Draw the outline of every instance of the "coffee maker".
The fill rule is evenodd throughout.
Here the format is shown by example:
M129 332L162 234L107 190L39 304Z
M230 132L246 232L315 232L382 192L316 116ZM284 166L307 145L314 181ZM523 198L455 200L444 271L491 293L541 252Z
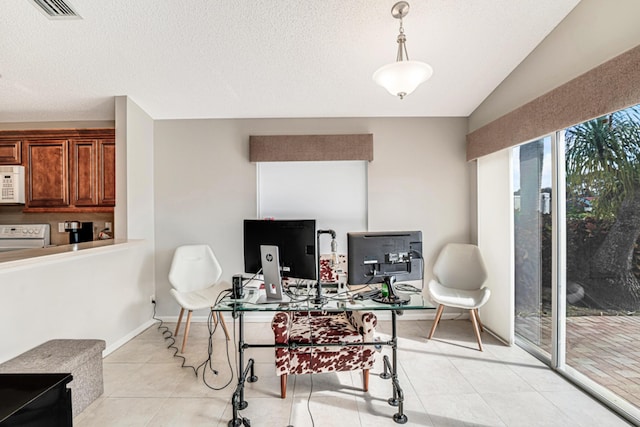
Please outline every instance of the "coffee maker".
M69 233L69 243L72 244L91 241L93 240L93 222L67 221L65 223L65 231Z

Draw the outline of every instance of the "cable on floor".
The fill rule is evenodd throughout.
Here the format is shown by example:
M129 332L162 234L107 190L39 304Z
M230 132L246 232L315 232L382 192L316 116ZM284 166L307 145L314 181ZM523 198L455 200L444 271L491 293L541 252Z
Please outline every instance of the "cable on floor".
M152 318L159 322L158 329L161 333L165 341L170 341L169 346L168 344L167 349L174 349L173 357L178 358L182 360L181 364L181 368L191 368L194 372L194 373L197 378L197 369L193 366L186 364L186 359L183 355L178 355L179 349L174 345L176 341L172 333L169 328L163 325L163 321L156 317L156 302L152 300L153 309L153 313Z
M227 357L227 363L230 373L230 377L227 383L220 387L216 387L208 383L206 377L207 371L211 371L214 375L220 374L217 370L213 368L213 336L219 325L222 321L222 314L220 314L217 322L212 321L217 312L210 310L207 322L209 335L207 352L208 356L206 360L199 365L196 369L198 372L202 367L202 375L203 383L210 389L218 391L227 387L233 381L234 375L233 369L229 355L229 340L227 340L225 335L225 345ZM219 294L214 304L217 305L223 298L232 292L229 290L225 290Z
M315 427L315 424L312 412L310 406L310 402L313 390L313 374L312 369L309 375L310 381L310 389L307 401L307 410L310 416L312 424L312 427ZM311 313L310 309L307 313L307 318L309 327L310 339L310 344L313 344L313 328L311 322ZM310 348L311 353L310 356L310 367L313 367L313 360L315 353L315 347L312 345Z
M238 354L237 341L238 343L236 332L236 317L234 316L232 324L233 324L233 330L234 354L234 363L237 369L236 376L240 382L240 380L244 366L239 366L238 359ZM239 408L237 411L238 417L242 422L244 426L248 426L249 420L243 417ZM231 404L234 404L233 398L233 394ZM227 355L228 357L228 352Z

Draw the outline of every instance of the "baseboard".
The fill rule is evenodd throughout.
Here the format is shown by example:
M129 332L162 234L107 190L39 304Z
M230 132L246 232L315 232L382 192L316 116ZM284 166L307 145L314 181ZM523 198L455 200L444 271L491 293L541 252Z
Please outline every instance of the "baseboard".
M498 335L493 331L485 326L484 327L484 331L488 333L496 339L502 343L507 346L511 346L515 344L516 343L509 343L508 340L506 340L500 336Z
M154 324L157 320L150 319L129 333L107 347L103 352L103 357L105 357L119 348ZM177 317L175 321L177 321Z

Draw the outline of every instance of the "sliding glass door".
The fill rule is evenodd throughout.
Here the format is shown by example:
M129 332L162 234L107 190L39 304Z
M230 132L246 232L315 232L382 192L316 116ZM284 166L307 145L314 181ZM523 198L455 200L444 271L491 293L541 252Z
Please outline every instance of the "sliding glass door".
M566 348L566 368L577 372L636 407L640 407L640 354L637 344L640 337L640 183L640 117L637 106L576 125L565 130L566 196L566 285L567 289Z
M579 124L543 138L512 149L514 223L515 325L516 342L547 362L550 366L580 385L634 422L640 423L640 283L640 107L636 106Z

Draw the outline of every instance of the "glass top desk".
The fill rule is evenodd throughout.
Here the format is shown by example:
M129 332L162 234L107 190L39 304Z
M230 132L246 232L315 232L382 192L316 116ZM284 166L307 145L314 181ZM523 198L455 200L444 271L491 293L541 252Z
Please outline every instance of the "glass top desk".
M231 427L246 425L250 422L239 416L238 411L246 408L248 404L244 398L244 382L255 382L258 378L254 374L253 359L249 359L245 366L244 357L244 350L250 348L270 347L274 348L285 344L252 344L244 342L244 314L287 311L301 312L318 311L329 313L334 313L346 311L375 311L391 313L392 332L390 341L365 342L357 344L364 346L390 346L392 350L391 362L387 354L383 356L384 372L380 374L381 379L391 379L393 396L387 400L389 404L398 408L398 412L392 416L396 423L403 424L407 422L407 417L403 410L404 395L398 379L397 360L397 316L402 311L434 309L434 305L419 292L406 292L398 291L398 294L409 296L409 301L403 305L376 302L369 299L357 300L353 298L359 287L353 287L353 291L346 294L327 294L323 304L314 304L314 296L308 296L307 289L297 289L299 295L291 295L292 301L285 303L256 303L261 293L258 289L245 289L245 297L235 300L226 295L212 310L220 312L229 312L239 322L238 335L238 384L232 398L233 418L227 424ZM318 345L313 343L309 346Z

